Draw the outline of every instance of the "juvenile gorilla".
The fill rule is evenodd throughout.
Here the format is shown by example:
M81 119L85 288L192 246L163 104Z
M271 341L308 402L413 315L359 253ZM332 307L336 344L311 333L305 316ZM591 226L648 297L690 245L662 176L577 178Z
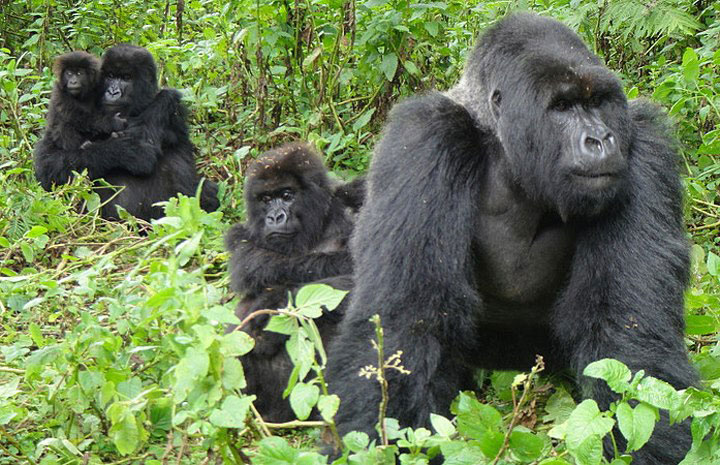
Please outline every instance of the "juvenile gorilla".
M312 282L322 282L343 290L351 290L352 261L346 245L353 227L351 210L360 206L364 192L362 180L335 186L330 180L320 158L305 144L293 143L263 154L250 168L245 188L245 198L248 218L246 223L235 225L226 236L226 248L232 252L231 279L233 290L244 296L235 313L241 320L256 310L282 308L287 304L288 292ZM285 336L263 330L269 318L265 315L251 319L244 328L256 340L255 349L242 358L248 384L246 391L257 395L256 407L266 421L279 422L292 420L294 415L287 401L282 399L282 394L293 366L285 350ZM315 322L325 343L332 338L342 314L342 308L326 313Z
M126 128L127 121L115 115L104 115L99 109L97 103L101 88L100 83L100 60L93 55L82 51L75 51L56 57L53 68L56 79L48 108L46 138L62 150L77 150L89 141L107 138Z
M373 435L381 396L377 382L358 378L360 367L378 362L369 345L374 330L368 319L377 312L382 317L386 355L402 350L402 362L411 375L388 371L389 395L387 415L413 427L427 424L430 412L445 413L472 368L529 369L537 353L543 355L550 370L571 369L584 396L594 398L605 408L615 398L604 383L581 375L590 362L609 356L683 389L697 381L683 343L683 292L688 279L688 246L683 225L681 184L677 172L678 155L661 112L647 101L627 101L620 83L568 28L554 20L518 13L489 29L480 40L458 85L445 94L430 93L396 106L376 152L369 173L368 195L351 242L356 274L352 300L329 352L328 386L342 399L337 421L341 435L355 429ZM677 464L689 447L688 425L670 426L665 415L646 446L634 454L633 465Z
M178 194L194 195L199 181L195 166L194 148L189 138L186 122L187 112L177 91L170 89L159 91L157 87L156 66L151 54L143 48L129 45L118 45L107 50L103 57L101 69L102 92L100 106L105 115L115 115L128 120L129 127L117 137L81 145L81 149L66 149L56 143L46 134L35 149L36 176L45 189L67 182L73 172L86 169L91 179L104 178L110 185L123 187L117 194L114 189L104 188L99 190L102 201L107 201L102 212L103 217L112 219L118 216L116 206L121 206L134 216L147 220L163 216L162 208L152 205ZM215 210L218 206L216 185L207 181L203 185L201 206L208 211Z

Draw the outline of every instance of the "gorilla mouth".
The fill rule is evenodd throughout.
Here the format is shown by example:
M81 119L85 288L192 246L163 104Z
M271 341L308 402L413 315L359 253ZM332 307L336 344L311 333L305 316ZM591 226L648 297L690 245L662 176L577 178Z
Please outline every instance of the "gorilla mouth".
M287 240L295 236L297 232L289 231L273 231L275 232L268 233L266 237L268 240L272 239Z

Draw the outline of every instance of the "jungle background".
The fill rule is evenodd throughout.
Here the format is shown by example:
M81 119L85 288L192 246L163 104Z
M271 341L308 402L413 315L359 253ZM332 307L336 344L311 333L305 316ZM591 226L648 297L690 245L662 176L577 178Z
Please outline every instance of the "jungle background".
M687 188L685 215L693 258L692 281L687 293L687 347L702 379L702 387L681 392L641 374L635 378L619 363L607 360L590 367L588 374L606 379L622 397L608 412L600 412L592 400L575 405L573 387L565 377L543 377L540 364L530 373L478 372L478 390L462 394L453 405L453 418L432 417L432 429L401 429L388 418L385 432L403 448L372 443L361 432L347 435L340 463L391 463L424 464L440 450L450 464L600 464L602 437L622 435L628 442L615 441L613 465L628 464L628 452L643 446L650 434L658 409L669 410L672 418L692 421L693 449L683 464L720 464L720 3L709 0L645 0L447 1L420 3L398 0L96 0L0 0L0 464L259 464L326 464L316 445L325 425L330 427L337 400L323 391L321 375L288 387L299 421L286 425L267 425L253 410L238 357L251 349L253 341L238 334L224 335L223 324L236 322L221 237L231 224L244 220L243 181L246 165L262 151L290 140L307 139L323 152L328 167L342 180L365 172L389 109L401 98L430 89L447 89L457 80L478 32L512 10L527 9L565 21L621 77L629 97L647 96L665 108L674 121L682 150L682 174ZM169 201L163 218L145 235L135 220L109 224L98 217L99 198L85 177L48 194L34 179L31 152L44 127L55 56L78 48L98 54L122 41L147 47L158 61L161 85L181 89L191 113L189 122L201 172L221 183L222 210L206 215L191 197ZM313 343L311 318L319 304L335 301L338 294L315 287L287 311L283 325L296 341L289 349L304 372L321 373L324 352ZM324 421L302 422L316 403Z

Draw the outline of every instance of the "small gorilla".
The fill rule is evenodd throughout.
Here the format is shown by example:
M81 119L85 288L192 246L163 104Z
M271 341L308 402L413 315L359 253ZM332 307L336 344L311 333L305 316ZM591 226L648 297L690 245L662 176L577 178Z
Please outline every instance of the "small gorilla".
M287 305L288 291L294 292L304 284L322 282L342 290L351 290L352 263L347 244L353 225L352 211L361 206L365 182L359 178L350 183L333 185L319 156L306 144L292 143L263 154L249 169L245 190L245 198L248 218L246 223L235 225L226 235L226 248L232 252L231 267L232 289L244 296L235 313L242 320L255 310L283 308ZM268 321L267 314L250 320L244 329L256 340L255 349L242 358L248 383L247 392L257 394L256 407L265 420L275 422L291 421L294 417L288 402L281 397L293 366L284 348L286 336L262 330ZM326 343L332 338L343 311L339 308L316 320L321 336Z
M127 120L116 115L103 115L97 105L100 88L100 60L93 55L82 51L75 51L56 57L53 68L56 79L48 109L46 134L49 140L58 147L64 150L77 150L89 141L105 139L111 136L117 137L118 133L127 127Z
M543 355L549 370L571 369L583 395L596 399L603 408L616 398L603 382L581 375L588 363L609 356L683 389L698 380L684 348L683 293L689 274L689 251L683 223L681 183L678 174L678 155L665 120L658 109L646 101L627 101L619 81L572 31L557 21L528 14L515 14L488 29L469 58L462 80L446 94L432 92L396 106L370 166L367 197L350 244L355 266L353 297L329 353L327 376L330 389L342 398L336 422L341 435L356 429L374 436L381 393L376 382L357 377L361 367L378 362L367 341L373 338L372 314L381 315L386 355L402 349L402 363L411 375L388 371L389 393L388 415L413 428L428 423L430 412L445 414L473 368L529 369L537 353ZM665 415L656 427L650 442L634 455L633 465L678 464L690 446L688 424L670 425Z
M163 216L162 208L152 205L180 193L194 196L199 180L195 165L194 148L189 138L186 122L187 111L181 101L179 92L172 89L157 90L156 64L151 54L144 48L123 44L108 49L102 58L100 107L103 114L128 120L128 127L120 133L119 137L93 141L89 144L83 144L81 149L66 149L59 145L46 133L35 148L35 162L36 176L45 190L50 190L53 184L64 184L71 176L72 172L86 169L91 179L104 178L110 185L123 187L117 194L112 188L102 188L98 190L104 205L101 216L108 219L118 219L117 206L121 206L134 216L146 220ZM205 180L201 195L201 206L208 212L218 208L217 185Z

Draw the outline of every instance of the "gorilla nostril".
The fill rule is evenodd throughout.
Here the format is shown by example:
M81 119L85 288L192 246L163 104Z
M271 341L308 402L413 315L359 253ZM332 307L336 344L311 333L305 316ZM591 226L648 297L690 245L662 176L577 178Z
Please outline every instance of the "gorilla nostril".
M594 137L590 136L586 136L584 140L584 146L587 151L591 153L601 154L603 150L603 146L601 141Z

